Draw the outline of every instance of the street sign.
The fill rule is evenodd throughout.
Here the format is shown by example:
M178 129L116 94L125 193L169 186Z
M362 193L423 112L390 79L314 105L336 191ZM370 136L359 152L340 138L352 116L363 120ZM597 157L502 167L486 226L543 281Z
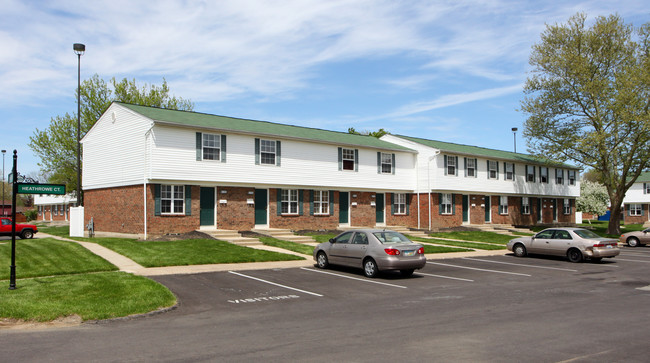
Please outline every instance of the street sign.
M65 185L61 184L49 184L27 183L17 183L17 193L22 194L46 194L65 195Z

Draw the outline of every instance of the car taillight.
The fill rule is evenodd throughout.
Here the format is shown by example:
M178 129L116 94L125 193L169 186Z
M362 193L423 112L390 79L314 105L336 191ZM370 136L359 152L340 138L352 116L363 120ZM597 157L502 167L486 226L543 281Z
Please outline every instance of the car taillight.
M384 251L389 255L400 255L400 251L397 249L392 248L388 248Z
M606 245L607 244L598 243L596 244L594 244L593 247L605 247Z
M417 250L417 254L424 254L424 249L425 248L421 247Z

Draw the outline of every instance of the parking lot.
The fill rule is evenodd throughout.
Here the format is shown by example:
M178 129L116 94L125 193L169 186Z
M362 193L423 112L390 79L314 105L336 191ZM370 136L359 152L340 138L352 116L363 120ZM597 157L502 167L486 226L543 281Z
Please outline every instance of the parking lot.
M17 348L6 357L20 361L21 353L37 360L46 359L80 361L154 360L159 361L197 360L246 361L261 359L268 361L393 361L518 361L549 362L572 361L647 361L647 349L644 341L650 317L645 306L650 302L650 248L624 248L620 256L597 263L572 264L561 258L543 257L516 258L512 255L431 260L411 277L404 278L398 273L385 273L374 279L365 278L360 269L336 268L322 270L312 267L162 276L153 278L170 288L179 297L179 307L171 312L147 317L51 331L12 333L0 332L3 341ZM37 337L45 350L40 354L22 344L30 342Z

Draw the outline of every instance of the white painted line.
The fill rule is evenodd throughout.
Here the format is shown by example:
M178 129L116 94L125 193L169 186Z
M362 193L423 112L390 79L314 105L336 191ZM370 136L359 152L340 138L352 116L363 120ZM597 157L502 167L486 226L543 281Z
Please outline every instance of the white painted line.
M459 280L461 281L474 282L474 280L461 278L447 276L431 274L419 272L417 272L417 275L422 275L434 277L449 279Z
M650 261L636 260L622 259L618 258L615 260L620 261L637 262L646 263L650 263Z
M303 290L275 283L261 279L239 273L233 271L229 271L229 273L237 275L243 277L255 280L269 284L296 291L316 296L320 297L324 296L323 295Z
M572 272L576 272L579 270L560 268L541 266L528 265L524 264L519 264L506 262L487 260L480 259L474 258L461 258L468 260L485 262L501 264L518 266L534 268L548 269Z
M650 291L650 285L648 285L648 286L636 288L638 290L646 291Z
M533 275L519 273L509 272L494 270L483 269L470 267L454 265L439 263L427 261L426 263L452 267L464 269L468 269L473 270L491 272L498 273L515 275L531 277Z
M349 276L347 276L324 271L302 267L300 268L307 271L309 271L316 272L335 276L361 281L369 283L373 283L392 287L401 288L408 288L404 286L403 286L386 283L367 279L363 279Z

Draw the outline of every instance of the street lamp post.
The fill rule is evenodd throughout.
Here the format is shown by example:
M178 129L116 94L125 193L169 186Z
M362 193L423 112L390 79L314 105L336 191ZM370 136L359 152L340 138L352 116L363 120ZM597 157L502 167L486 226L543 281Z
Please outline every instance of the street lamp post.
M518 128L514 127L511 130L513 131L514 143L514 150L515 154L517 152L516 149L516 133L518 130Z
M1 150L3 158L2 177L2 216L5 216L5 181L4 177L5 173L5 156L6 150Z
M80 142L80 83L80 57L84 54L85 50L85 45L80 43L74 43L73 46L74 53L78 55L78 85L77 100L78 106L77 119L77 194L77 206L81 206L83 205L81 197L81 166L80 155L81 151Z

